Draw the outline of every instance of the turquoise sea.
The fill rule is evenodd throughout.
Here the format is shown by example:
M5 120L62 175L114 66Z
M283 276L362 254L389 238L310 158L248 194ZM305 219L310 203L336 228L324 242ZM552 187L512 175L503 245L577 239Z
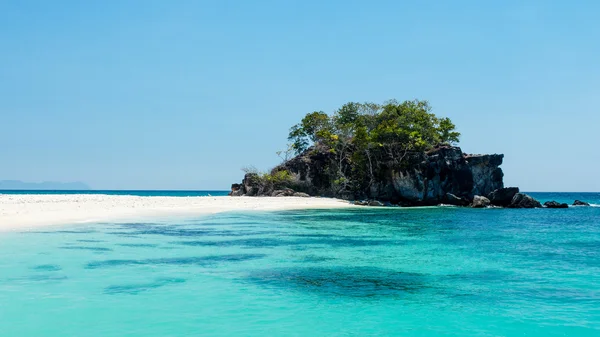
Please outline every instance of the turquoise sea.
M224 213L183 221L115 224L105 223L43 227L33 231L0 233L0 337L52 336L391 336L600 336L600 207L572 207L568 209L474 209L447 207L415 208L364 208L358 209L239 213ZM541 201L554 200L572 202L577 198L600 206L600 193L531 193Z

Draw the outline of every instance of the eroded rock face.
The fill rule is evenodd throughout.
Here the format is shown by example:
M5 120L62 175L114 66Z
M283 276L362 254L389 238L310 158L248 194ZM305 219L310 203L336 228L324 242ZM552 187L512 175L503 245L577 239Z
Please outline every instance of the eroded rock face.
M490 200L487 198L482 196L476 195L474 198L471 206L474 208L484 208L490 205Z
M575 206L590 206L590 204L586 202L578 200L575 200L573 204Z
M568 204L564 203L560 203L555 201L548 201L543 204L546 208L568 208Z
M465 198L460 198L451 193L447 193L445 196L444 203L445 204L457 206L468 206L470 201Z
M506 187L504 188L496 189L489 194L488 197L492 205L498 206L505 207L509 206L515 194L519 193L519 187Z
M475 195L486 196L495 190L503 188L503 174L500 166L503 160L503 155L499 154L489 155L465 155L459 147L447 146L440 146L426 153L415 155L399 166L381 162L374 174L376 180L369 184L368 188L348 194L335 192L333 181L327 173L327 164L333 154L318 148L313 148L281 165L278 169L286 169L296 177L296 183L294 189L313 195L318 195L350 199L372 199L404 205L436 205L442 203L464 206L469 204Z
M231 193L230 191L229 196L242 196L244 193L243 189L241 184L239 184L235 183L237 184L232 184L231 189Z
M512 208L540 208L542 207L541 203L532 197L526 194L522 193L518 193L516 194L515 194L509 206L507 207Z
M464 157L472 174L473 184L473 188L471 192L472 195L478 195L485 196L497 189L503 188L503 172L499 167L503 161L503 154L496 154L492 155L468 155Z
M417 205L434 205L442 203L448 199L449 194L453 195L459 199L470 201L476 195L486 195L496 189L503 187L503 173L499 167L502 162L503 155L466 155L457 147L443 146L422 155L420 164L404 170L391 169L387 178L379 186L377 193L372 193L371 197L382 200L390 200L397 199L406 203Z
M295 191L311 195L333 197L352 200L377 200L395 205L410 206L419 206L445 204L464 206L470 205L475 195L488 196L495 191L492 204L507 206L519 189L503 188L503 173L500 166L503 160L503 154L481 155L467 155L458 147L444 145L435 148L428 152L412 154L400 162L387 162L381 159L373 167L371 178L366 177L364 182L353 182L353 189L342 190L337 187L329 167L335 155L326 148L317 146L310 149L273 169L273 171L286 170L294 176L294 182L289 186ZM262 191L256 174L249 173L245 176L240 188L233 193L233 185L231 195L269 195L276 196L281 194L286 195L280 191Z
M259 178L257 174L255 173L247 173L244 177L243 181L242 182L243 190L243 194L247 196L254 196L259 194Z

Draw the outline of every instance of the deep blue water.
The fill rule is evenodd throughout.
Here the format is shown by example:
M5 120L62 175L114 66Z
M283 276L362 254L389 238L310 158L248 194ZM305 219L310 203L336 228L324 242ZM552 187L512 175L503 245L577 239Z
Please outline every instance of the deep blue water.
M524 192L539 200L539 201L543 203L546 201L553 201L562 202L566 203L570 205L576 200L586 201L591 204L600 205L600 192L535 192Z
M223 213L185 221L142 223L105 223L46 227L34 231L0 233L0 336L450 336L600 336L600 207L572 207L568 209L477 209L446 207L416 208L364 208L355 209L270 212ZM582 194L535 194L539 201L580 199L600 206L600 193Z

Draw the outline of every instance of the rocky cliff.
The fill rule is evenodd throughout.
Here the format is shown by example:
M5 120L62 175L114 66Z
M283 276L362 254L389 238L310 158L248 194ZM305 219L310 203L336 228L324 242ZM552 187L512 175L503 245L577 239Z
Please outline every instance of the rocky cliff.
M373 184L369 190L367 197L397 203L407 203L413 205L434 205L451 202L455 197L466 202L473 200L475 195L481 195L486 196L493 191L504 187L503 182L503 173L500 167L503 159L503 154L483 155L466 155L457 147L444 146L439 147L421 155L413 164L403 169L388 168L380 180Z
M347 199L374 199L395 204L408 205L436 205L442 203L470 203L475 195L482 195L486 196L493 191L503 187L503 174L500 167L503 159L503 154L483 155L472 155L464 154L459 147L441 146L428 152L419 154L407 159L407 163L401 166L387 165L378 166L375 181L371 182L366 189L357 191L351 195L347 193L336 194L331 185L330 176L327 172L327 166L330 154L317 151L308 151L279 166L274 170L287 170L295 176L295 187L312 195L319 195L341 197Z
M293 179L285 187L311 195L337 197L350 200L359 200L368 199L402 205L434 205L445 203L460 205L469 205L476 195L487 196L497 190L503 190L503 173L500 166L503 160L503 154L479 155L465 154L459 147L447 146L439 146L427 152L412 155L401 165L379 163L373 178L364 188L350 192L336 190L336 184L328 170L329 163L336 158L332 153L313 148L273 169L273 172L288 171ZM243 182L232 186L232 195L270 195L281 194L281 188L259 186L256 174L247 174ZM512 198L518 189L510 197Z

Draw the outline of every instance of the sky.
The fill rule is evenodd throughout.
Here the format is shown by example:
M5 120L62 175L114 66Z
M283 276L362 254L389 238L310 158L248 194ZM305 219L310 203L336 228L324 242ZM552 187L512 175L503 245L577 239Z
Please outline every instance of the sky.
M390 99L428 99L436 115L450 117L462 134L460 146L467 153L504 153L505 185L528 191L599 191L600 139L600 1L566 1L441 1L184 1L66 1L0 0L0 178L28 181L83 181L95 189L226 189L243 177L242 167L252 165L265 170L281 162L275 152L286 148L288 129L309 112L320 110L332 113L346 101L381 102Z

